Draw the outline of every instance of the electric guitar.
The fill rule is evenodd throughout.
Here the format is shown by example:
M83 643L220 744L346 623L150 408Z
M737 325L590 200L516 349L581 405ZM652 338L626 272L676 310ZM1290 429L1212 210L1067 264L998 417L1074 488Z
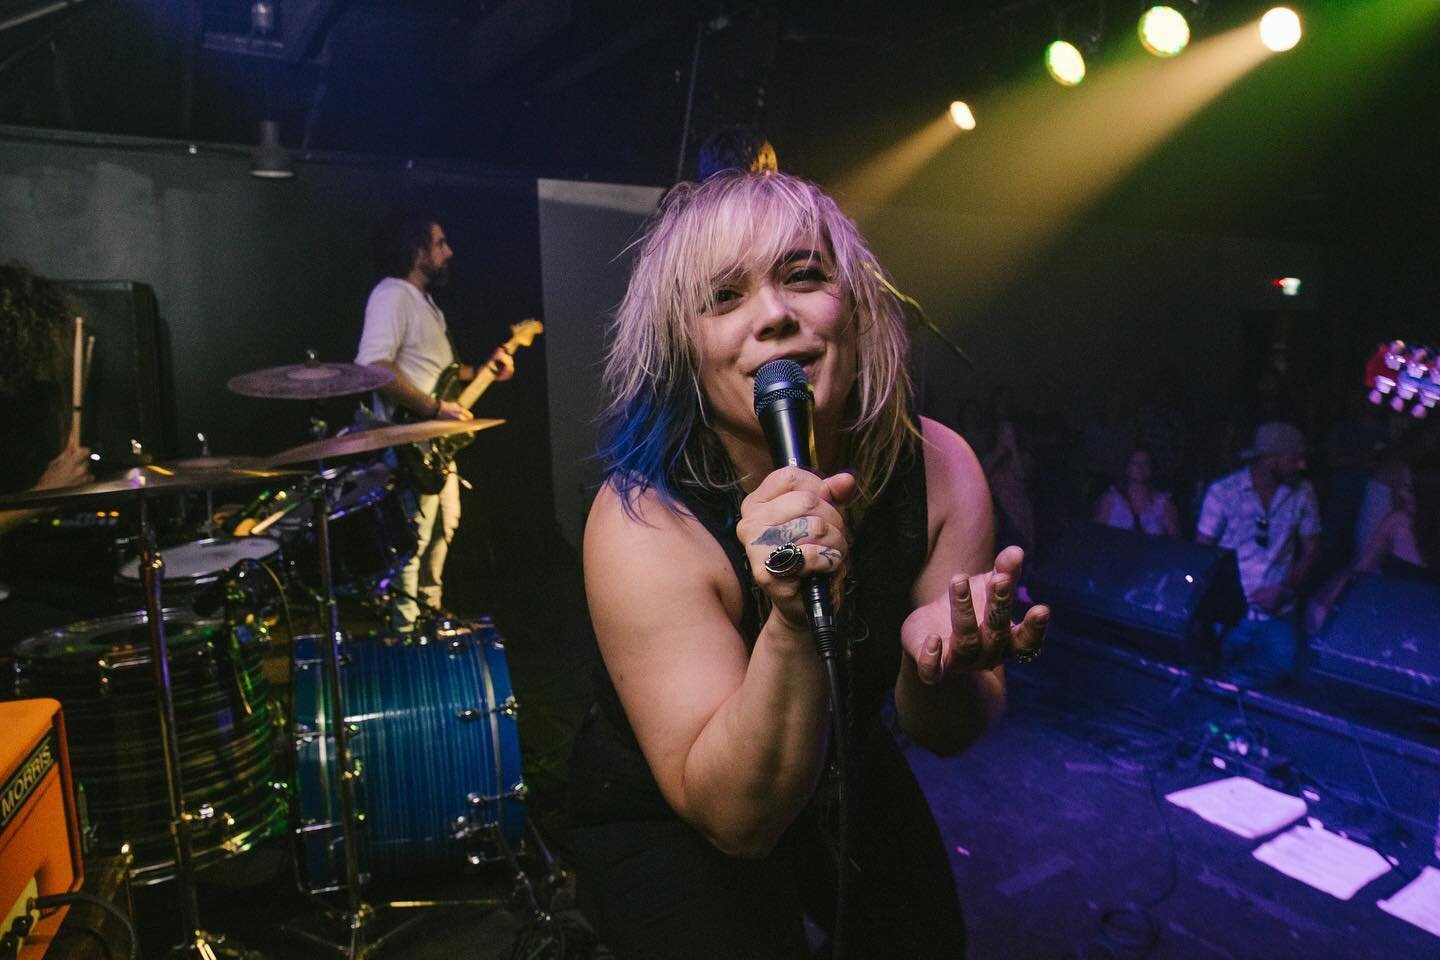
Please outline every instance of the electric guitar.
M459 434L395 448L401 472L415 489L424 494L436 494L442 489L456 453L474 439L474 434ZM468 384L463 384L460 379L461 364L452 362L440 375L430 397L441 401L452 401L469 410L495 380L500 367L493 361L484 364ZM499 348L513 356L519 348L532 346L535 338L543 332L543 322L530 318L511 326L511 337ZM422 418L406 415L405 420L418 420Z
M1366 365L1366 386L1370 387L1369 400L1378 405L1387 402L1396 413L1408 410L1413 417L1421 418L1440 403L1440 356L1434 348L1409 344L1396 340L1379 346Z

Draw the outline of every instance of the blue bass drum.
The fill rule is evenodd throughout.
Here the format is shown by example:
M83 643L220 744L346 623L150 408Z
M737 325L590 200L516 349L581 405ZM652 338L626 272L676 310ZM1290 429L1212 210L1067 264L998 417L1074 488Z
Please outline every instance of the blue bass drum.
M456 871L522 852L525 822L517 714L501 637L487 618L475 622L431 628L415 641L391 646L369 637L348 641L341 648L341 679L356 781L357 840L362 876L388 877ZM334 741L330 731L330 698L323 658L323 637L312 635L295 638L294 722L298 795L297 860L304 875L301 883L314 894L338 888L345 876Z

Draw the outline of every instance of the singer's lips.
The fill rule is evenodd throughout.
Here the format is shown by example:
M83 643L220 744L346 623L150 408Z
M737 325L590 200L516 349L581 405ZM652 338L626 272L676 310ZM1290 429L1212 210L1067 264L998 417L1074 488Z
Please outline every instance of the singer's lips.
M815 362L820 358L821 353L812 352L808 353L784 353L768 358L754 369L748 372L747 376L754 379L761 367L768 363L782 359L791 360L800 365L806 374L807 378L812 376Z

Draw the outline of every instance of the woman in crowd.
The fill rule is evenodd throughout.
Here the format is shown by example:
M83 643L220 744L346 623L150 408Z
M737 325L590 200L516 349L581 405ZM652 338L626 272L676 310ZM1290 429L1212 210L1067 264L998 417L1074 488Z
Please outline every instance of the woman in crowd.
M1123 478L1112 484L1097 500L1093 518L1096 523L1121 529L1138 530L1151 535L1180 536L1178 513L1170 494L1156 489L1152 483L1153 466L1149 449L1137 446L1132 448L1126 458Z

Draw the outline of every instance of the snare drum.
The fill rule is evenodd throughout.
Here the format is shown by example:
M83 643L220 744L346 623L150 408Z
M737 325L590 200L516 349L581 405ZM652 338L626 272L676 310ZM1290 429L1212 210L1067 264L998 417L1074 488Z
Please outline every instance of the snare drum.
M353 766L360 775L354 780L361 873L387 877L455 871L522 852L525 821L517 713L501 638L487 619L476 623L431 630L425 640L390 646L373 639L351 640L344 645L341 673ZM329 890L344 882L343 841L322 636L300 636L295 643L294 731L301 820L297 856L311 893Z
M174 876L168 796L151 663L147 614L142 611L73 624L22 640L15 649L15 690L22 697L46 696L60 700L64 709L72 768L87 807L92 851L110 855L129 842L135 858L131 876L141 885L159 882ZM287 810L276 743L279 715L259 665L264 633L198 617L190 610L168 609L164 611L186 811L193 816L193 857L197 868L230 857L283 830Z
M162 599L169 606L187 606L204 615L214 614L225 599L223 587L229 581L244 581L248 612L264 618L272 617L278 608L282 582L281 548L277 541L263 537L238 538L220 537L204 539L163 549ZM131 600L142 595L141 557L134 557L122 565L118 574L120 584ZM269 574L260 573L260 567L270 570Z

